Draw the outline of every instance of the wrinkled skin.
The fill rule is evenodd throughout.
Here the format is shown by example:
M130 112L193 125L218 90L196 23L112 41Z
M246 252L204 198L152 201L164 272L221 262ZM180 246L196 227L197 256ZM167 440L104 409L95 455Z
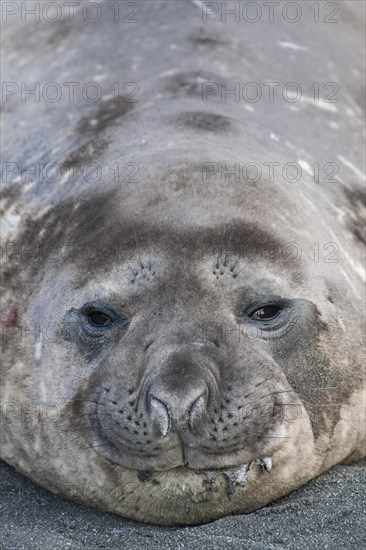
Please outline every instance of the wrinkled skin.
M365 454L362 296L363 292L361 202L362 177L353 168L363 169L360 92L363 59L354 51L362 40L354 18L363 15L346 2L336 35L324 24L320 29L305 22L294 28L281 24L246 29L245 39L236 24L212 22L202 29L198 2L167 4L158 1L138 3L142 21L122 36L106 17L95 25L37 24L20 40L18 22L5 27L5 46L14 52L8 80L18 78L25 58L24 79L50 81L93 80L95 66L102 65L106 82L139 82L141 97L138 104L108 101L93 107L82 102L66 105L17 103L16 96L5 105L4 116L15 128L4 160L56 161L63 167L97 161L102 167L132 163L138 166L136 181L115 182L111 169L103 170L102 184L86 183L78 169L75 181L50 185L44 179L31 184L13 176L4 187L5 230L2 313L4 360L2 370L2 458L35 481L57 494L138 520L169 525L206 522L224 515L251 511L290 492L337 463L357 459ZM279 79L278 71L284 71L284 81L315 82L323 70L322 82L337 81L344 95L334 114L318 107L262 104L253 115L235 103L203 103L198 80L261 81ZM255 183L216 173L203 175L202 163L292 162L300 156L323 165L340 155L353 162L340 173L343 183L316 184L306 173L299 183L271 182L264 177ZM270 46L285 38L309 49L300 64L284 50ZM19 135L26 133L16 122L24 119L34 143L31 147ZM258 32L263 33L248 57L242 56ZM133 43L131 58L123 59L124 41ZM110 36L102 51L92 36ZM53 66L51 44L61 50ZM335 62L318 57L317 45ZM155 55L155 65L144 58L150 49ZM320 258L314 262L314 243L319 243ZM169 55L172 42L183 46ZM116 76L122 63L127 76ZM269 138L270 131L280 135L279 141ZM213 74L202 71L206 61ZM329 117L340 125L336 132Z

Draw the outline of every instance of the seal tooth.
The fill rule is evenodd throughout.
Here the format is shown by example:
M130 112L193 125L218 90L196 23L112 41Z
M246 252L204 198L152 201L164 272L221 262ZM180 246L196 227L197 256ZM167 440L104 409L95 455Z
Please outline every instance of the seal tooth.
M268 456L269 457L264 457L260 459L260 463L263 469L270 473L272 469L272 457Z

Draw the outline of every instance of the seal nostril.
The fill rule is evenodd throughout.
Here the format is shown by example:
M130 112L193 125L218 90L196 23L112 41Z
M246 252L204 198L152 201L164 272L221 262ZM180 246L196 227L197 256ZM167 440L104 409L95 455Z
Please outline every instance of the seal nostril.
M170 412L167 406L161 400L151 396L150 401L150 410L151 416L158 426L160 431L164 437L168 434L171 428L171 417Z
M191 431L192 431L195 435L197 426L195 426L195 424L197 425L198 420L201 419L205 410L205 399L203 395L202 395L194 402L189 411L189 417L188 424Z

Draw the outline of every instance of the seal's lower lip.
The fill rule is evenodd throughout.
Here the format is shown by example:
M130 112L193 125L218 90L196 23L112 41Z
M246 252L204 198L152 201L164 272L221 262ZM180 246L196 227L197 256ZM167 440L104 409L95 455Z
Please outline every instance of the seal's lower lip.
M226 492L227 496L230 500L234 497L237 486L245 487L247 480L247 474L255 462L259 461L263 471L266 470L269 474L272 469L272 456L267 456L256 459L247 464L217 469L193 469L188 467L187 469L196 474L206 476L202 483L208 485L213 485L219 476L224 476L226 483ZM140 471L138 475L140 481L143 482L149 480L155 474L160 472L144 472Z
M192 470L197 473L204 473L209 471L212 472L225 473L225 471L231 471L237 469L245 468L249 471L255 462L259 461L259 462L263 469L270 473L272 469L272 459L271 455L266 457L262 457L254 460L246 464L238 466L234 466L216 469L212 468L208 469L198 469L196 468Z
M193 470L198 474L205 475L206 479L204 482L210 485L214 484L218 476L223 475L226 479L226 491L229 499L233 498L235 494L235 490L237 486L245 487L247 480L247 474L255 462L259 461L263 471L266 470L269 474L272 470L272 456L267 456L254 460L247 464L237 466L218 469L200 470Z

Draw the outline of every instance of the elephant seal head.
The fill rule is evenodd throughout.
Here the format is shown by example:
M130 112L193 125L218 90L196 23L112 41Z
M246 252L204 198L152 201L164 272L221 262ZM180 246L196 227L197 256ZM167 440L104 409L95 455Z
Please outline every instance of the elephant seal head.
M22 284L26 291L18 311L25 324L9 328L5 336L9 365L17 347L17 365L5 371L4 399L14 407L7 412L8 435L3 457L43 486L70 498L141 521L165 524L199 523L229 514L253 510L295 489L336 462L363 455L359 389L362 385L358 345L351 346L346 336L352 327L355 343L361 339L360 330L353 320L358 301L337 277L339 272L324 264L315 269L306 245L301 239L301 215L297 225L283 214L292 208L273 194L274 208L269 215L255 190L247 193L247 205L236 205L227 189L224 200L209 192L204 203L190 192L175 200L181 189L176 182L165 186L159 180L136 205L136 193L92 191L72 197L22 223L22 242L38 242L39 257L25 264L18 249L6 274L14 297ZM191 171L189 177L191 184L198 175Z

